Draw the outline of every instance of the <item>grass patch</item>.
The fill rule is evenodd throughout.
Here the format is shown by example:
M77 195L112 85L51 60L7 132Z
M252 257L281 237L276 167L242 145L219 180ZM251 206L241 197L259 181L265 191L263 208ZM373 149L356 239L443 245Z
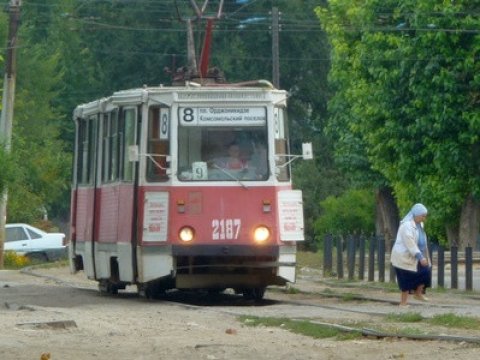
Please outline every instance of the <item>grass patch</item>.
M32 264L35 268L48 269L54 268L67 267L69 266L69 262L68 259L59 259L59 260L47 262L36 263Z
M458 315L452 313L436 315L431 318L423 318L420 313L413 313L397 314L390 314L386 316L386 320L393 322L415 323L416 322L425 322L432 325L454 328L474 330L480 330L480 319L475 317L470 317Z
M480 319L477 318L458 315L451 313L443 314L437 315L432 318L427 320L429 324L447 327L466 329L476 330L480 330Z
M297 294L301 293L301 289L300 291L299 289L292 286L287 286L284 292L284 293L289 294Z
M406 327L401 329L397 332L395 333L398 334L400 336L411 336L422 335L426 335L426 334L422 329L418 328L408 327Z
M361 299L363 299L363 296L358 294L350 293L345 293L341 294L341 300L344 301L348 302L349 301L355 301Z
M412 312L411 313L399 314L390 314L386 316L386 320L388 321L395 322L400 322L411 323L420 322L424 320L424 316L423 318L420 313L416 313Z
M480 329L480 319L471 317L459 316L453 314L439 315L431 319L424 318L418 313L407 313L405 314L391 314L385 317L387 321L396 322L397 326L385 326L385 324L368 329L368 324L364 324L362 329L358 328L359 324L355 324L355 328L338 324L337 327L324 324L319 324L305 320L295 320L283 318L242 316L238 318L242 323L248 326L255 326L278 327L292 332L298 334L318 339L325 338L332 338L338 340L349 340L361 338L367 330L377 333L383 333L387 336L397 336L399 337L425 335L429 333L425 331L425 326L398 326L399 323L425 323L447 327L475 330Z
M324 290L320 292L316 292L315 294L321 296L331 298L333 297L345 302L360 301L364 301L365 297L361 294L348 292L341 292L335 291L330 288L325 288Z
M428 290L434 290L435 292L444 294L448 293L449 290L445 287L436 286L438 287L431 289Z
M385 283L380 283L382 284L378 287L381 288L383 290L390 292L399 292L398 284L393 282L383 282Z
M321 251L316 252L298 251L296 255L297 267L300 268L307 267L319 270L323 270L323 252Z
M245 316L241 316L240 319L246 326L257 326L278 327L289 330L294 333L303 335L318 339L321 338L335 338L338 340L348 340L358 338L362 336L360 332L347 332L325 325L312 323L308 321L300 320L293 320L285 318L259 317Z

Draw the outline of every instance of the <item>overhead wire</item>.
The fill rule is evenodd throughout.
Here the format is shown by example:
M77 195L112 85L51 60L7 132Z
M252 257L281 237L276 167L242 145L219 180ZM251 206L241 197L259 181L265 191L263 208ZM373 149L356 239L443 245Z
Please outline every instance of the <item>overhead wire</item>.
M442 28L429 26L423 27L410 27L400 28L392 26L376 27L364 27L360 28L351 26L344 26L343 29L346 32L398 32L398 33L415 31L424 32L468 33L472 34L476 34L480 33L480 29L456 28ZM89 28L91 31L100 29L105 30L117 30L132 31L136 32L140 31L153 32L157 31L168 32L186 32L183 27L174 28L156 27L140 27L108 23L86 18L79 18L71 15L67 18L73 21L91 26L98 26L98 28ZM287 33L304 32L304 31L311 32L326 33L321 27L320 23L308 22L301 23L299 22L288 22L284 21L280 23L281 28L281 32ZM248 32L262 32L269 31L270 22L266 20L260 21L256 24L249 24L242 28L238 28L238 24L235 28L228 28L229 23L222 26L217 26L216 32ZM158 21L175 25L177 21L172 18L162 18Z
M176 17L163 17L157 18L159 22L166 24L170 23L173 27L143 27L121 24L114 24L93 19L78 17L72 14L68 14L65 18L74 23L87 26L89 31L121 31L144 32L186 32L183 26L174 27L177 22ZM231 33L235 32L242 33L268 32L270 24L269 14L260 14L265 16L265 20L261 20L256 24L249 24L244 28L238 28L238 19L231 17L237 15L240 11L259 1L257 0L252 0L224 18L225 24L216 28L216 33ZM459 29L437 28L398 28L393 26L387 27L371 27L359 28L345 25L343 30L347 32L390 32L407 33L412 31L427 32L438 32L455 33L476 34L480 33L480 29ZM293 17L281 16L281 33L297 33L299 32L324 33L319 21L314 18L310 19L300 19ZM158 10L159 14L168 14L167 3L171 4L171 0L159 1L161 0L141 0L139 1L125 1L121 4L134 4L142 3L155 5L154 9ZM331 61L331 58L288 58L282 57L281 61ZM58 7L60 4L46 4L27 2L28 6ZM154 52L132 52L138 54L155 54L158 56L173 56L173 54L165 54ZM260 60L267 60L271 58L259 57L245 57L245 59ZM79 6L94 2L91 0L78 0ZM394 13L378 12L383 15ZM420 59L410 59L413 61L424 61ZM248 13L251 15L259 15L259 13ZM185 56L187 55L175 54L178 56Z
M223 27L217 28L217 32L256 32L269 31L268 27L270 24L270 14L263 14L258 12L252 13L242 13L242 17L248 18L253 16L260 17L265 17L265 21L258 21L257 25L248 24L241 28L238 27L240 19L234 18L235 15L246 8L257 3L260 0L251 0L234 11L224 16L224 23ZM344 24L344 30L349 32L382 31L395 32L410 31L460 33L467 33L478 34L480 29L457 28L425 27L411 27L407 29L398 29L394 26L386 27L357 27ZM151 7L148 10L148 15L155 14L162 14L166 16L156 18L160 22L169 22L174 23L176 20L171 8L172 0L133 0L114 4L125 8L131 5L146 4ZM324 33L319 21L315 18L310 19L301 19L282 16L280 22L281 32L292 33L306 31ZM83 20L84 24L93 25L97 25L105 30L144 31L157 31L184 32L184 29L168 29L164 28L160 29L145 27L140 27L115 24L91 20ZM58 7L62 4L47 4L27 2L22 6L41 7ZM379 16L390 16L392 15L399 16L391 12L382 11L375 13ZM77 0L80 6L90 3L94 3L99 1L87 0ZM472 13L458 12L454 14L469 16L480 16L480 13ZM441 16L442 12L424 12L423 15L429 15ZM71 14L67 18L81 22L81 19ZM404 16L412 15L413 13L400 14ZM233 29L227 27L230 25L235 26ZM265 29L257 27L264 25Z

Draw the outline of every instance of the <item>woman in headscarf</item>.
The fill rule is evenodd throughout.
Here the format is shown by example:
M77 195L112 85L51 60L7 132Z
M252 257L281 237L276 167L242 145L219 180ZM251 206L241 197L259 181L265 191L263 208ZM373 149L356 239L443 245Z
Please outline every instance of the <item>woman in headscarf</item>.
M431 286L431 265L428 252L427 243L427 237L422 224L426 219L428 210L423 204L415 204L401 222L397 234L396 240L391 253L391 261L396 273L398 285L401 291L401 297L400 306L406 306L409 292L413 292L415 299L423 301L429 301L424 295L424 289Z

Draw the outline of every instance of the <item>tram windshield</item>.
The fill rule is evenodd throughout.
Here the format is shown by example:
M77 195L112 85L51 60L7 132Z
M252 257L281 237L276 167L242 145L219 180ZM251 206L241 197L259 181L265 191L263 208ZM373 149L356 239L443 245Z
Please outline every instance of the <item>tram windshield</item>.
M258 181L267 180L269 176L266 118L266 108L237 108L233 109L203 108L179 108L178 153L178 178L182 181Z

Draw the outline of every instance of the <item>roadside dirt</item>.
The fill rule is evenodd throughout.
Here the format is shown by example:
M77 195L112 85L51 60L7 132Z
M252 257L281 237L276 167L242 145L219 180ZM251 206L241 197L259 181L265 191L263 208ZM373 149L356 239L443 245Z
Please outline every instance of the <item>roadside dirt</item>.
M385 315L413 311L427 317L447 313L480 317L480 301L477 297L436 293L431 295L432 301L426 304L413 301L409 309L398 309L398 294L370 288L337 288L320 281L317 273L305 271L294 286L302 293L289 295L274 289L267 291L264 303L256 304L228 294L213 299L202 294L170 295L164 300L151 301L138 297L135 291L127 291L115 297L104 296L99 293L95 282L87 280L82 273L71 275L66 267L47 269L37 269L28 274L17 271L0 271L0 352L2 360L40 359L50 354L50 360L71 359L126 359L249 359L354 359L359 360L417 358L424 360L443 358L472 359L478 356L480 346L464 341L416 341L394 338L380 338L367 337L354 340L316 339L294 334L282 328L251 327L239 321L238 315L287 317L342 324L358 327L385 323ZM437 334L480 337L479 331L460 331L449 328L431 328ZM321 294L342 294L350 297L349 302L336 296L317 296ZM354 300L360 295L371 300Z

